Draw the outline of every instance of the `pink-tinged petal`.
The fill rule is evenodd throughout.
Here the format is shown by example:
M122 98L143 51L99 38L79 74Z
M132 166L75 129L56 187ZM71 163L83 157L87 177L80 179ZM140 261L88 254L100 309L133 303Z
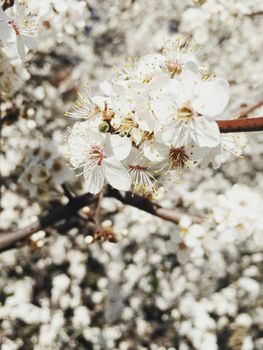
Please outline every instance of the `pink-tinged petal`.
M129 154L132 146L131 141L128 137L122 137L118 135L110 135L110 141L112 149L114 155L118 160L122 160L128 157Z
M85 190L88 192L95 194L99 193L101 191L104 184L104 167L102 166L97 166L91 171L87 170L86 172L84 172L85 183ZM84 166L84 170L85 171L85 167Z
M197 95L193 102L193 108L199 113L203 115L210 116L215 116L221 114L224 110L228 104L230 95L228 81L222 78L217 78L210 81L202 81L198 86L196 93Z
M105 165L105 176L109 184L113 187L119 190L127 191L130 189L131 185L131 178L127 170L119 160L118 161L115 157L111 157L107 159L106 158L104 163Z
M197 117L192 121L191 126L190 133L191 137L196 144L201 147L216 147L220 142L220 133L218 125L216 122L204 117Z

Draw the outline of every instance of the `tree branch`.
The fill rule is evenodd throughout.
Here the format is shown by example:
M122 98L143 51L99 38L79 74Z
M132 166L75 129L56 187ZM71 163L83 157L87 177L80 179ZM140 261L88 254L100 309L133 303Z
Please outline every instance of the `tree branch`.
M63 219L67 219L67 218L72 216L85 205L91 204L94 198L91 194L84 194L84 195L74 198L65 205L62 205L53 210L49 213L40 218L34 223L24 228L17 230L13 232L8 232L0 233L0 252L16 247L18 243L27 239L34 233L42 229L44 229L58 222Z
M218 125L221 133L227 133L244 132L263 131L263 117L257 117L253 118L243 119L223 120L217 120Z
M5 0L2 6L2 8L4 11L8 8L13 6L15 1L16 0Z
M121 192L113 188L109 188L105 195L105 196L114 198L126 205L132 206L142 210L160 218L173 223L178 224L184 213L176 212L172 209L163 208L163 207L154 202L153 202L146 198L129 192ZM203 222L203 216L191 215L191 218L194 223L199 223Z
M40 218L34 223L24 228L11 232L0 233L0 252L17 247L18 244L24 241L37 231L42 230L50 226L55 224L61 220L71 217L79 211L82 207L92 204L98 197L91 194L85 194L74 198L66 205L62 205ZM135 207L158 217L176 224L178 224L183 213L178 213L171 209L166 209L148 199L132 193L130 192L126 192L122 193L117 190L108 187L108 189L103 196L114 198L127 205ZM201 223L203 220L201 216L191 216L194 223Z
M250 106L246 106L243 108L242 109L240 113L239 114L239 118L247 118L249 115L251 113L258 109L262 106L263 106L263 99L254 104Z

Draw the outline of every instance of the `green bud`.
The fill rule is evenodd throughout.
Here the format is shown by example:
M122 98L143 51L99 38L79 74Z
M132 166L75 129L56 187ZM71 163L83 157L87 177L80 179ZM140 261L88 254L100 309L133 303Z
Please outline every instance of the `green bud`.
M105 133L109 131L110 127L109 123L105 122L107 121L102 121L98 126L98 130L103 133Z

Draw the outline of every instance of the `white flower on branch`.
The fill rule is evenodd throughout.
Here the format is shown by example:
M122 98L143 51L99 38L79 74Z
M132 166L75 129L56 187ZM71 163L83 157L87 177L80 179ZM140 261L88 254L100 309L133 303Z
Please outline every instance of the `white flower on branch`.
M166 96L154 105L154 111L162 126L160 133L163 140L168 143L177 142L184 144L191 140L201 147L212 147L217 146L220 142L220 134L218 126L213 117L217 116L223 112L229 100L229 89L228 82L224 79L220 78L216 78L209 80L203 80L195 63L187 66L177 79L173 79L169 85L171 90L169 92L174 95L168 99Z
M74 125L68 138L69 152L70 161L74 169L78 169L82 171L78 175L84 175L86 183L87 191L94 193L100 192L106 179L109 184L115 188L121 190L129 190L131 185L131 178L127 170L121 162L124 159L129 155L131 148L131 141L126 137L121 137L118 135L102 134L89 129L89 123L85 121L77 123Z
M15 5L4 12L0 7L0 41L2 48L3 52L13 60L22 59L23 61L25 57L29 50L36 48L37 44L38 26L38 19L37 15L32 13L29 9L26 1L17 1Z

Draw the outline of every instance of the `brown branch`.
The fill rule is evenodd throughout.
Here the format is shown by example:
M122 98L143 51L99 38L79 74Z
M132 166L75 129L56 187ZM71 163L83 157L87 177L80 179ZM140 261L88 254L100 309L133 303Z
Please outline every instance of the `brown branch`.
M74 198L66 205L62 205L53 210L49 213L40 218L34 223L24 228L11 232L0 233L0 252L16 247L18 243L19 243L27 239L34 233L42 229L44 229L58 222L63 219L66 219L74 215L79 210L86 205L92 203L94 197L90 194L84 194L84 195Z
M178 224L184 213L176 212L174 211L176 210L164 208L156 203L151 201L148 199L132 193L130 192L121 192L115 189L110 188L105 195L105 196L114 198L126 205L132 206L142 210L160 218L173 223ZM195 215L190 215L193 222L195 223L199 223L203 222L203 217Z
M242 109L240 113L239 114L239 118L246 118L250 115L249 114L253 112L262 106L263 106L263 100L261 100L256 103L250 106L246 106L243 108Z
M2 8L4 11L8 8L13 6L15 1L16 0L5 0L2 6Z
M217 120L218 125L221 133L227 133L244 132L263 131L263 117L257 117L253 118L243 119L223 120Z
M99 197L89 194L85 194L81 196L73 198L68 204L59 206L50 213L41 217L34 223L24 228L11 232L0 233L0 252L17 247L18 244L28 239L31 235L40 230L42 230L50 226L55 224L61 220L71 217L75 214L82 208L93 203ZM144 197L128 192L122 193L117 190L108 188L104 195L105 196L115 198L123 203L137 208L163 219L171 222L177 224L182 216L182 213L178 213L171 209L166 209ZM200 223L204 220L202 217L190 215L194 223Z

